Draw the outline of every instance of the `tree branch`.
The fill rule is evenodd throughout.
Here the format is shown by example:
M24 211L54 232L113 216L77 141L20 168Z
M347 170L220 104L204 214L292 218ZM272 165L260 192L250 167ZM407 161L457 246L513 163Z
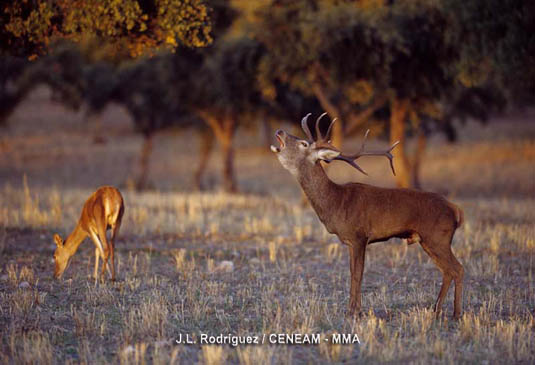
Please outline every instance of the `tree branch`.
M205 110L196 109L195 112L200 118L204 120L207 125L212 129L218 141L221 141L225 139L224 136L225 135L223 127L219 121L219 119L213 116L212 113L204 111Z
M348 118L348 122L346 125L345 134L349 135L353 133L365 122L379 109L384 106L387 101L386 95L382 94L373 101L373 102L362 111L356 114L351 113Z
M341 114L339 108L335 104L330 101L323 88L318 81L313 81L311 84L313 92L323 109L328 113L331 118L336 118L341 119Z

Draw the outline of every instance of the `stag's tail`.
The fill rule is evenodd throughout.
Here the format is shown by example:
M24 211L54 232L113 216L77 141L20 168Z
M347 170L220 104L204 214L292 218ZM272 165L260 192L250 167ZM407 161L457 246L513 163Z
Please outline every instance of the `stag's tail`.
M462 209L456 205L450 202L449 203L450 207L454 210L455 214L456 224L457 224L456 228L457 228L461 227L464 222L464 213Z

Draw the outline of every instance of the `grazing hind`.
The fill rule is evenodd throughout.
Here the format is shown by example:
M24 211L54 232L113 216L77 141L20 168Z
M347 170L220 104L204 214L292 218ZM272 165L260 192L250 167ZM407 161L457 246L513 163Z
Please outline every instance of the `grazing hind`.
M108 258L111 258L111 279L115 281L114 243L119 231L124 211L124 203L123 198L119 190L114 187L108 186L104 186L99 188L88 198L83 207L81 216L77 224L65 241L57 234L54 235L54 240L57 246L54 255L55 265L54 278L58 279L61 278L71 259L78 249L80 245L87 236L90 236L95 245L95 263L94 274L95 282L97 279L99 260L100 256L103 260L102 274L103 276L108 266ZM112 231L111 237L109 241L106 236L106 232L109 227Z

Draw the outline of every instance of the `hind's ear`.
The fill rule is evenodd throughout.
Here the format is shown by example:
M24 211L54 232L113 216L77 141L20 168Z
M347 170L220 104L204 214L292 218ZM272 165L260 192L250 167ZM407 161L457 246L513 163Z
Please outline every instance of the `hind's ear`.
M55 242L58 247L64 246L63 245L64 241L63 240L58 234L54 234L54 238L53 236Z

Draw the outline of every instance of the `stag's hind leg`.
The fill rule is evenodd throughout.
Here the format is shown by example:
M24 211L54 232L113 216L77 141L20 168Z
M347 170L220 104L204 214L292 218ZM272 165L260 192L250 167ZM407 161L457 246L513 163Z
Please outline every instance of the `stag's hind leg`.
M464 275L464 270L462 266L452 253L451 249L451 235L449 239L440 239L432 241L425 240L420 244L424 250L431 258L441 271L443 275L443 281L435 306L435 312L439 315L441 311L444 300L451 284L452 280L455 282L454 316L454 318L459 320L462 310L462 282Z

